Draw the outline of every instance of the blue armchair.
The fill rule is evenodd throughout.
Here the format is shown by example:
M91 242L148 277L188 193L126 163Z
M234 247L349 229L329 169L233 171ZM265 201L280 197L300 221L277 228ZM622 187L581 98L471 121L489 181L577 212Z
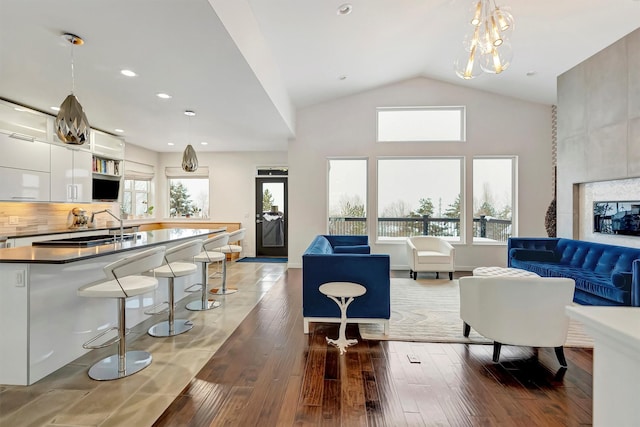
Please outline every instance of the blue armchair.
M371 254L367 236L341 236L319 235L311 243L302 257L303 271L303 303L304 333L309 333L309 322L340 322L340 313L338 305L317 290L321 284L329 282L353 282L364 286L367 290L366 294L355 299L348 309L349 323L382 323L386 335L388 331L388 322L390 315L390 255L378 254Z

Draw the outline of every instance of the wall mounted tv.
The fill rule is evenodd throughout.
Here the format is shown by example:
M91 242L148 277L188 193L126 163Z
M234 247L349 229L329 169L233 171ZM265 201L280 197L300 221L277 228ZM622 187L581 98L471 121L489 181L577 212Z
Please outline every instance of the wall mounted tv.
M594 218L593 231L598 233L640 236L640 201L598 201L593 203L593 212Z
M115 179L101 178L94 177L92 185L92 199L96 201L116 201L119 199L120 183L120 179L118 178Z

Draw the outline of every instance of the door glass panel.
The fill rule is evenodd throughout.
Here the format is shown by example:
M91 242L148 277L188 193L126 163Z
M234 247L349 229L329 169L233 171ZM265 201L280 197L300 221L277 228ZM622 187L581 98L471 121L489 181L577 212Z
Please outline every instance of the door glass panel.
M284 246L284 226L283 222L284 214L284 199L285 187L283 182L268 182L262 184L262 246L267 247L280 247Z

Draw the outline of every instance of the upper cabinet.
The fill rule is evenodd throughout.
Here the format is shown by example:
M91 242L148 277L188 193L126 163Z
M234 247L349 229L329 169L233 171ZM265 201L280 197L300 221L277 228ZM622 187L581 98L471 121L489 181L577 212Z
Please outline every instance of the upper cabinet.
M103 158L120 160L124 159L124 142L122 138L107 134L97 130L92 130L91 137L91 149L94 154Z
M51 196L50 200L53 202L86 202L88 203L92 201L92 184L91 163L92 159L91 152L70 146L66 146L51 144Z
M0 130L17 138L28 140L50 141L49 134L49 115L4 101L0 99Z
M9 201L50 201L50 147L48 143L21 139L4 133L0 133L0 183L0 200Z

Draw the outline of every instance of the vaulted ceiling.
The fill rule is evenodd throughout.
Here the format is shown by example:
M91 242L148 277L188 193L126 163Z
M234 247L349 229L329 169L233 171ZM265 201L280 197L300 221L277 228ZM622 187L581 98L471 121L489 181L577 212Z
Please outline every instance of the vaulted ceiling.
M497 1L499 6L509 7L517 23L511 39L514 55L511 67L499 75L483 75L467 82L456 77L452 64L462 48L462 37L468 32L472 0L351 0L352 13L340 16L336 10L348 0L0 0L0 97L54 114L50 107L59 105L72 88L71 55L75 72L75 92L86 111L91 125L108 132L123 128L126 141L156 151L182 151L187 143L197 144L198 151L286 150L287 140L295 135L295 109L409 78L421 76L545 104L556 103L556 77L640 26L640 0L608 0L513 0ZM60 36L67 31L85 38L85 45L73 47ZM123 77L121 69L135 70L137 77ZM184 110L193 110L198 114L190 119L183 115ZM162 92L172 95L172 99L159 99L156 94Z

